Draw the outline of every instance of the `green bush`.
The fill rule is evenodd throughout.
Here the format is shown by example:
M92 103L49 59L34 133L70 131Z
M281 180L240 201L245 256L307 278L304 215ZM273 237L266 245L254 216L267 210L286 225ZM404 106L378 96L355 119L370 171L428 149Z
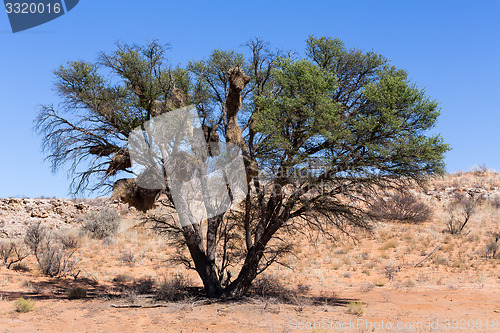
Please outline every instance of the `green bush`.
M26 313L32 311L34 307L34 301L33 303L32 299L25 299L21 297L22 298L18 298L15 302L15 310L18 312L22 313Z
M358 316L362 316L364 312L364 304L361 302L354 302L350 301L348 305L348 313Z

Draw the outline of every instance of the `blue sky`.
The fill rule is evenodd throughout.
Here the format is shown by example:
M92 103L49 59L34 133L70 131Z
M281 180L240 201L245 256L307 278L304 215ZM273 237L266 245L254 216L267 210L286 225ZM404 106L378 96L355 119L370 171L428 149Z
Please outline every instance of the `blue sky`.
M0 110L2 118L0 125L0 197L19 196L67 196L69 182L64 169L54 175L40 151L40 139L31 129L40 104L57 104L59 100L52 88L54 80L52 70L70 60L95 60L99 51L112 51L116 41L139 44L156 39L172 46L168 54L171 63L185 64L190 60L207 56L213 48L237 49L252 37L259 37L281 48L303 51L306 38L312 34L318 36L327 35L342 39L348 48L355 47L383 54L396 66L407 70L412 80L427 90L428 95L440 102L442 113L436 129L453 148L446 156L447 171L467 170L483 163L489 168L500 170L500 151L498 144L500 137L500 102L498 98L500 91L500 24L498 18L500 2L496 1L229 1L184 1L80 0L79 4L70 12L55 20L35 28L14 34L10 30L7 14L2 10L0 14Z

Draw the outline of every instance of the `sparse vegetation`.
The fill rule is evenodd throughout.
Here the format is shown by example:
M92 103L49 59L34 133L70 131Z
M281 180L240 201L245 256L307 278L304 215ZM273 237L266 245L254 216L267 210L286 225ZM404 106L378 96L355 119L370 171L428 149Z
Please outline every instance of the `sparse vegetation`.
M348 312L354 316L367 316L367 300L374 307L380 300L373 300L374 296L381 294L380 302L389 300L399 302L393 293L400 292L420 295L431 288L436 292L454 290L458 293L473 287L480 291L498 284L498 254L497 243L500 239L497 208L485 200L467 226L459 236L442 231L442 224L429 222L404 224L391 221L379 221L370 232L349 228L350 235L335 233L336 241L332 241L323 235L301 236L293 246L301 248L297 255L289 255L279 260L286 266L276 266L258 277L242 302L234 303L259 308L263 313L289 315L291 310L305 314L315 311ZM113 236L114 243L110 245L81 236L78 232L79 225L72 225L52 231L50 221L41 219L41 226L34 223L27 225L25 248L38 242L37 248L42 248L48 234L62 248L78 247L78 256L82 258L78 268L82 272L77 279L51 279L41 275L35 255L11 266L11 271L0 267L7 274L0 279L1 291L17 289L24 298L51 295L37 311L45 311L45 302L57 302L63 297L70 299L85 299L85 305L98 299L126 307L149 307L162 306L201 310L205 303L216 304L219 319L233 311L240 316L240 311L223 301L200 299L205 295L195 274L179 271L180 266L163 267L163 262L176 253L178 246L170 246L163 252L165 241L163 237L140 225ZM448 203L455 199L455 192L450 191L435 207L436 216L441 217ZM131 210L128 218L140 222L141 214ZM351 299L366 305L349 306ZM80 308L80 302L72 302L72 308ZM105 205L101 204L88 210L101 209ZM84 289L93 296L87 297L79 287ZM344 304L346 308L338 307L331 304ZM18 265L23 272L14 272ZM120 204L114 210L124 210ZM164 304L164 302L178 302L178 304ZM3 293L4 300L11 297Z

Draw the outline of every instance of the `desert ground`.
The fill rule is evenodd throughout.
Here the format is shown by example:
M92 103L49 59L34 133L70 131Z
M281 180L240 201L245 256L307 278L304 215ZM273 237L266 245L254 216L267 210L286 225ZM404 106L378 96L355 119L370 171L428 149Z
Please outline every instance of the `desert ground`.
M425 187L412 190L418 198L434 210L432 217L426 222L374 221L372 230L352 230L351 237L338 232L336 242L319 235L299 235L293 240L295 252L283 258L284 265L271 266L261 277L251 294L238 301L210 301L190 294L202 285L196 273L168 260L177 252L166 238L140 223L143 215L127 205L108 199L0 198L0 226L4 248L12 241L21 246L29 226L37 223L65 235L78 243L71 258L73 264L64 276L50 277L43 273L33 254L7 268L7 264L0 267L0 331L5 332L338 332L500 332L500 241L494 237L500 232L500 173L483 170L474 170L432 179ZM101 211L106 207L115 210L122 216L119 229L114 236L97 239L82 231L82 216ZM461 234L449 234L446 224L450 217L450 204L456 193L472 193L482 197ZM173 278L187 293L176 302L157 298L158 291L169 286ZM25 312L20 307L20 297L30 303Z

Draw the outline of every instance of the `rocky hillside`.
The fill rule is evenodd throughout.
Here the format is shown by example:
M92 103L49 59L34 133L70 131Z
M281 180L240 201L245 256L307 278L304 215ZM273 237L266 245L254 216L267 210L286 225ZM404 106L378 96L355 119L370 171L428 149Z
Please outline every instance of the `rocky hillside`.
M105 207L112 207L123 212L136 213L136 210L123 203L108 198L96 199L84 199L80 200L70 199L38 198L6 198L0 200L0 230L6 231L10 236L17 237L23 235L26 226L33 222L40 221L54 229L64 229L78 222L79 217L88 212L99 210ZM419 193L421 198L426 198L430 204L443 205L457 193L476 193L500 208L500 172L477 171L460 172L433 179L428 183L425 189L414 189Z
M0 199L0 229L6 232L12 237L18 237L24 234L26 226L37 221L43 221L43 223L54 229L64 229L77 222L79 217L90 211L96 211L106 207L110 207L118 209L127 209L127 206L108 199L78 200L63 199L25 198L8 198L4 199Z

